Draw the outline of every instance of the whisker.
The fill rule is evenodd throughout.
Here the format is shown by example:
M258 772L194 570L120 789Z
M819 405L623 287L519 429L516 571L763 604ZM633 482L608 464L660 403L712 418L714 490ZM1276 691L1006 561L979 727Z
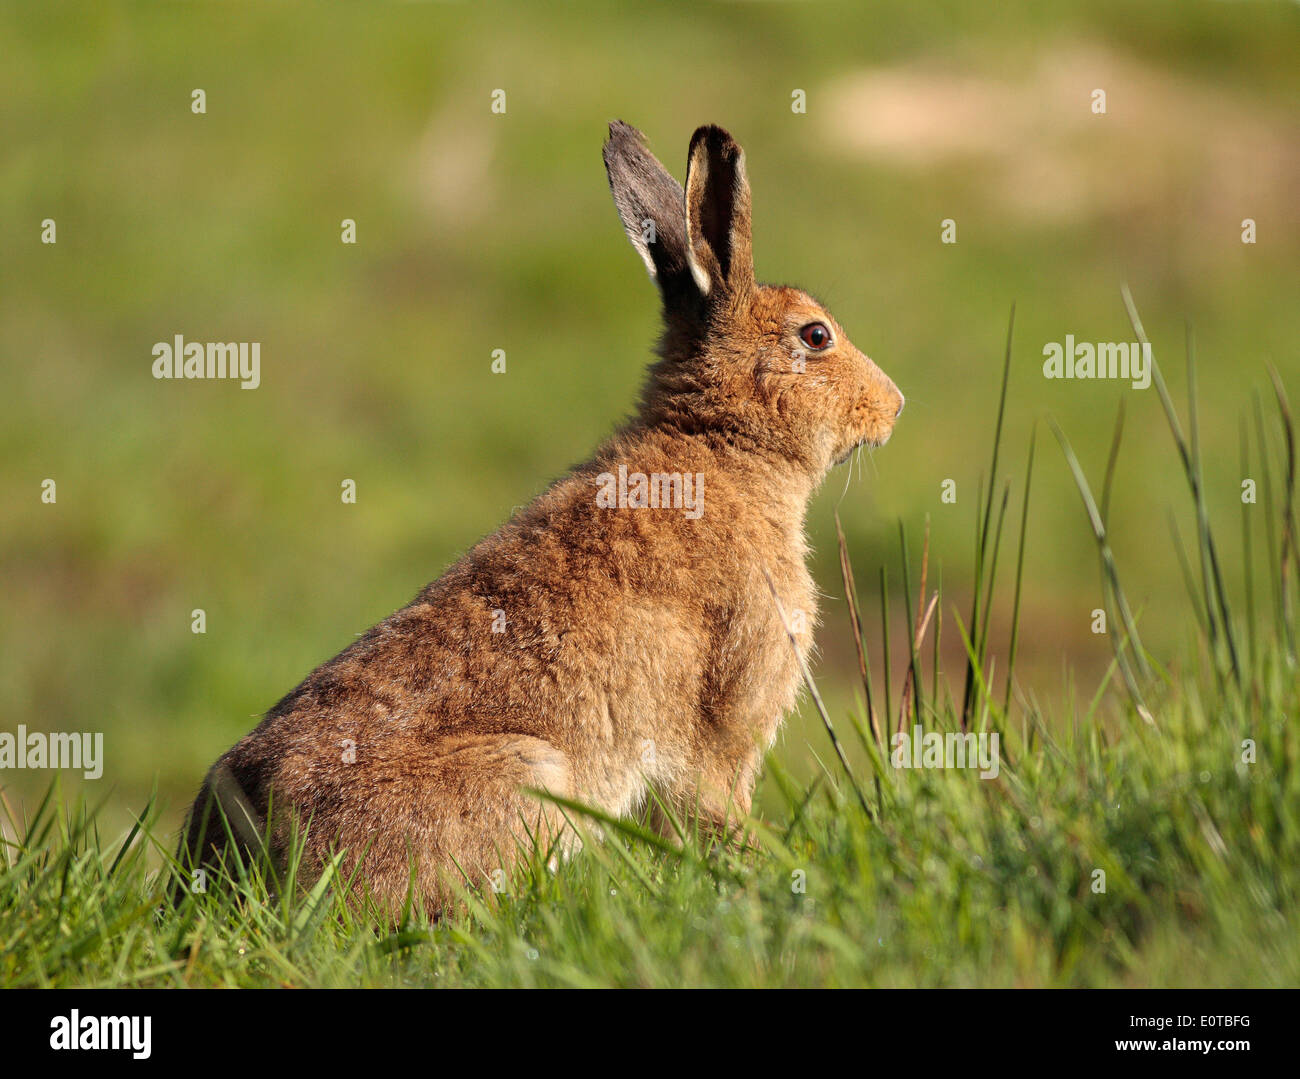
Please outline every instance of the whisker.
M836 504L837 510L847 494L849 489L849 484L852 477L853 463L850 459L849 467L846 471L846 481L843 489Z

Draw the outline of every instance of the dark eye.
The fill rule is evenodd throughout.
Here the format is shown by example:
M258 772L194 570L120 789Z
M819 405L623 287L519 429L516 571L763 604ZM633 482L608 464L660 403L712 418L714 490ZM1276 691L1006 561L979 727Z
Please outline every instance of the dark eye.
M803 327L799 332L800 339L811 349L821 351L831 344L831 335L829 330L824 324L817 322Z

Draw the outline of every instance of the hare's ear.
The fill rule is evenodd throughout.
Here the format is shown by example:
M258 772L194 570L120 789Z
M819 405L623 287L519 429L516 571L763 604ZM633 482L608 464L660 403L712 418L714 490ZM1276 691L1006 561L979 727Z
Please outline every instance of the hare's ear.
M648 149L641 131L619 120L609 124L609 137L604 146L603 156L615 205L630 241L644 261L651 277L659 285L666 307L674 306L683 292L694 291L687 260L683 189Z
M688 264L699 289L706 294L727 293L734 297L750 290L754 283L751 236L751 201L743 150L724 129L711 125L698 128L691 139L685 192Z

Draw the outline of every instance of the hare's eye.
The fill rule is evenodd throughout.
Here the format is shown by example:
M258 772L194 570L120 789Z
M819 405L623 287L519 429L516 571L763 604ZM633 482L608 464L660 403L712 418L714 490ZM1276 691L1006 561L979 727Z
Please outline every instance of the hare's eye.
M820 351L828 347L831 342L831 335L829 330L824 324L817 322L803 327L799 332L799 337L809 348Z

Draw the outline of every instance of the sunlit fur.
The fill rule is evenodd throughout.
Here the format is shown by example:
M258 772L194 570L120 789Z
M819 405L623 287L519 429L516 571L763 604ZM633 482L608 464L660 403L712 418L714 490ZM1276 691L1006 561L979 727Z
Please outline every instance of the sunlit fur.
M213 766L196 801L181 853L192 864L212 864L229 849L223 812L242 852L270 833L272 857L283 859L293 828L305 829L305 884L336 849L350 872L362 858L357 888L395 914L413 886L429 910L449 901L448 879L504 883L530 834L558 857L576 846L557 811L529 791L540 788L621 816L644 806L650 787L681 818L731 839L730 822L747 814L760 765L800 687L799 656L811 650L817 592L805 564L804 516L809 499L829 468L860 446L887 440L904 398L823 307L800 289L755 284L750 246L750 196L742 152L724 130L702 127L691 140L685 191L668 175L633 128L614 123L604 154L616 206L663 299L665 331L636 415L584 464L565 476L400 609L309 676ZM623 466L631 472L702 475L702 513L693 519L679 508L603 508L597 505L598 478ZM812 353L799 339L800 327L820 320L833 333L830 348ZM657 225L654 246L643 240L643 214Z

